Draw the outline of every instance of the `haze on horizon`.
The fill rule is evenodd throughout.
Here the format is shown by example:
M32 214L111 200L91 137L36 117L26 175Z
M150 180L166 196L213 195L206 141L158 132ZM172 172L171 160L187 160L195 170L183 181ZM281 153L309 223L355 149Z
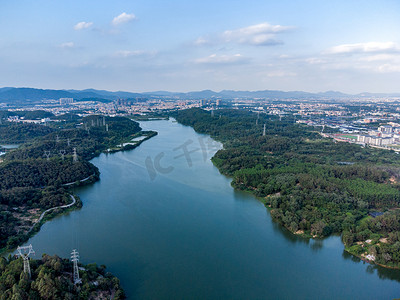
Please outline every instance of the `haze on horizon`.
M335 90L347 93L376 92L390 93L399 92L400 70L400 2L395 0L369 1L319 1L315 0L295 1L286 0L278 1L253 0L245 1L229 0L199 2L179 0L164 1L150 0L128 1L124 0L54 1L45 0L31 1L0 1L0 86L30 87L56 89L83 89L90 88L139 92L162 90L182 92L209 89L217 91L226 89L237 90L300 90L311 92Z

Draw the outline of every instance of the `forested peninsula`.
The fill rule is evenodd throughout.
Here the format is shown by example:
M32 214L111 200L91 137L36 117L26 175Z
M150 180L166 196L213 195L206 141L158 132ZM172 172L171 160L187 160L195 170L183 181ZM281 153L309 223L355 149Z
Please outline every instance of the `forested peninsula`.
M2 257L0 259L0 299L87 299L112 299L117 300L126 298L120 284L119 279L107 272L105 266L97 266L96 264L80 265L80 276L82 283L79 285L74 285L72 278L73 271L71 262L67 259L63 259L57 256L51 256L44 254L41 259L31 259L30 263L32 275L30 279L27 274L23 272L23 263L22 258L15 259L10 256L8 260Z
M295 119L289 116L280 121L278 117L241 110L218 110L213 113L199 109L190 109L176 112L172 115L182 124L193 127L199 133L207 134L223 143L224 149L218 151L212 160L222 173L233 178L232 186L238 189L252 192L261 199L270 212L273 219L293 233L308 238L320 238L339 233L347 251L366 260L386 267L400 268L400 170L399 155L393 151L380 150L347 143L338 143L327 138L323 138L315 128L295 123Z
M20 144L19 148L9 151L4 155L0 156L0 249L9 250L24 242L40 228L41 224L50 218L65 211L61 209L56 209L45 215L43 219L38 222L40 216L46 209L71 204L70 188L74 186L91 183L99 179L99 170L88 161L103 152L111 152L132 149L148 138L154 136L157 132L142 132L138 123L124 117L107 117L96 115L81 117L77 115L69 114L56 117L44 111L28 112L16 112L0 111L0 144ZM46 118L51 117L53 121L45 124L40 124L6 121L9 117L15 115L32 118ZM71 209L82 206L79 197L75 196L77 203ZM131 141L138 136L147 136L138 142Z

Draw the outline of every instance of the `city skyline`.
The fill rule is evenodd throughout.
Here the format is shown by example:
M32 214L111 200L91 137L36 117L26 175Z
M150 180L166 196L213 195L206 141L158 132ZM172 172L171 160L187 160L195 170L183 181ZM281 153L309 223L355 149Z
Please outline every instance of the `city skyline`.
M180 0L170 2L152 1L86 1L84 5L76 1L56 1L41 0L34 3L27 1L1 3L0 16L1 20L0 61L2 86L32 87L54 89L84 89L89 88L143 92L162 90L181 92L197 90L271 90L319 92L335 90L347 93L375 92L394 93L400 91L397 84L400 77L400 39L398 35L400 4L396 1L337 1L333 3L322 3L318 1L283 1L277 2L254 0L245 2L229 1L190 3Z

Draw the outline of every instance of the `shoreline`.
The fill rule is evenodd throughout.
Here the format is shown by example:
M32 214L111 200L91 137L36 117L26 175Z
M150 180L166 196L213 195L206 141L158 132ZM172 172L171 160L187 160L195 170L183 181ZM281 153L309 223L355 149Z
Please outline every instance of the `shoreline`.
M211 159L211 160L211 161L221 174L231 179L231 186L237 191L247 192L253 195L257 200L261 202L268 211L271 217L273 222L284 228L289 231L292 235L297 236L303 239L323 239L330 236L314 236L310 234L304 232L298 233L294 232L288 228L276 221L273 217L271 213L272 208L267 205L265 201L262 200L263 198L256 195L253 190L247 189L241 189L233 184L233 177L227 174L223 173L214 161L215 153ZM350 254L360 259L365 262L379 266L386 269L400 270L400 267L396 267L375 263L377 262L367 260L347 250L345 244L341 241L345 251ZM211 138L223 144L223 148L221 149L225 149L224 143L221 141L214 138L211 135L207 135ZM203 134L196 131L193 126L189 126L198 133ZM337 235L341 237L343 233L337 233Z
M74 182L62 184L66 189L72 199L74 199L72 203L50 208L43 211L38 219L23 236L23 242L21 243L26 243L29 239L39 232L42 225L46 222L54 218L62 215L77 209L81 208L83 205L79 197L70 193L69 189L75 187L88 185L99 181L100 177L100 170L97 174L93 174L81 180ZM145 131L146 134L142 134L141 136L146 136L145 138L139 141L133 145L128 145L119 149L115 149L113 152L108 151L104 151L93 157L89 161L98 156L102 154L114 153L122 151L127 151L135 149L139 146L145 141L157 135L158 133L154 131ZM10 253L17 248L10 248L6 247L0 249L0 256L4 256L5 254ZM8 238L14 237L13 235Z

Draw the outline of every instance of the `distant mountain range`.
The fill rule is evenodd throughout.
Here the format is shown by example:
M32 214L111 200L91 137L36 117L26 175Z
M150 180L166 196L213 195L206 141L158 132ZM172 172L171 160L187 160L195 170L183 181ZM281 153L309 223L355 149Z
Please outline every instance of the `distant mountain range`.
M400 93L393 94L373 93L363 93L355 95L346 94L335 91L329 91L321 93L311 93L300 91L291 91L287 92L274 90L252 91L243 91L223 90L220 92L215 92L211 90L196 91L184 93L179 93L164 91L160 91L140 93L136 93L120 91L114 92L103 90L90 89L80 90L58 90L46 89L24 88L5 87L0 89L0 102L7 103L26 103L52 99L67 98L73 98L77 100L88 100L92 99L96 101L112 101L121 98L125 99L134 98L158 98L181 99L227 99L244 98L281 99L304 99L306 100L331 99L376 98L400 97Z

